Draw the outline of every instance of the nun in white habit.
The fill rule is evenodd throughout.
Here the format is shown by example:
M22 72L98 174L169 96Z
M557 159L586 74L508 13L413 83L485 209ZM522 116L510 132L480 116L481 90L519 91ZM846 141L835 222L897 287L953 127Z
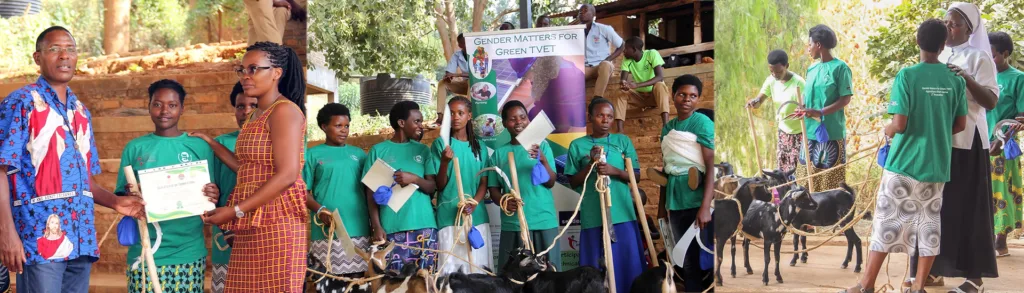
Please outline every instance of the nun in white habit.
M987 32L979 11L974 4L955 2L949 8L945 19L948 31L946 46L939 57L939 61L945 61L953 71L965 79L967 86L968 112L966 129L953 136L953 147L951 159L950 182L946 183L942 196L940 251L925 282L926 286L943 286L943 277L966 278L966 281L950 292L979 292L983 290L982 278L998 278L994 246L992 190L990 176L989 146L986 111L995 107L999 91L996 79L997 70L992 56ZM917 258L912 256L910 276L916 275ZM919 241L935 241L930 238Z

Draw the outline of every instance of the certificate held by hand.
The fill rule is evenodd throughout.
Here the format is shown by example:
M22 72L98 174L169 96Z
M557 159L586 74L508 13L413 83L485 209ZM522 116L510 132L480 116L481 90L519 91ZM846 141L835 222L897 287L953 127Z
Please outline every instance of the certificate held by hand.
M146 213L148 222L152 223L200 215L207 211L215 209L215 205L206 198L202 191L204 186L211 182L207 160L198 161L143 170L138 171L139 186L143 199L147 202Z
M377 159L363 178L361 182L367 187L373 191L377 191L382 187L387 187L391 189L390 199L387 201L386 205L397 213L419 187L417 184L410 184L403 187L395 184L394 177L396 170L381 159Z

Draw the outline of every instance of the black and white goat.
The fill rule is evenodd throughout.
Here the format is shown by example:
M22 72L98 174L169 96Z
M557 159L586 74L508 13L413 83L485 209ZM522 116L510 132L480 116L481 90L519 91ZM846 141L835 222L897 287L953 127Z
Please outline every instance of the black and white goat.
M742 231L755 237L758 237L763 240L764 250L764 260L765 264L762 279L764 285L769 285L768 272L771 254L771 250L774 246L776 263L775 270L776 281L779 283L784 283L779 268L781 243L787 230L779 217L777 206L769 201L754 200L751 204L744 217ZM749 251L750 239L744 239L743 245L745 252L745 262L749 262L747 251ZM750 273L749 263L747 263L748 267L748 273Z
M509 261L505 265L502 274L516 283L524 283L524 292L537 293L577 293L608 292L604 272L596 268L588 266L582 266L563 272L555 272L551 270L546 256L535 256L532 251L519 248L511 252Z
M752 202L756 200L770 202L771 196L767 189L766 179L760 178L742 178L738 180L738 185L727 199L718 199L714 201L715 213L713 213L715 227L716 249L716 257L718 261L716 272L717 284L722 286L721 267L724 253L723 249L726 241L731 241L732 245L731 249L732 261L731 276L736 277L735 255L736 251L736 241L733 235L747 216ZM749 260L745 258L745 266L749 275L753 273ZM749 249L744 253L749 256Z
M801 227L805 225L818 226L830 226L839 223L838 228L846 225L854 219L856 213L855 208L855 191L843 182L840 189L809 193L807 189L800 186L795 186L787 192L785 197L781 201L779 209L783 222L792 227ZM856 248L856 264L853 272L860 273L862 262L862 240L852 228L844 231L848 244L846 256L840 268L846 269L851 259L854 248ZM794 251L799 250L796 244L798 237L806 244L806 237L794 234ZM796 265L797 256L795 253L790 265ZM806 262L807 255L805 251L802 258Z

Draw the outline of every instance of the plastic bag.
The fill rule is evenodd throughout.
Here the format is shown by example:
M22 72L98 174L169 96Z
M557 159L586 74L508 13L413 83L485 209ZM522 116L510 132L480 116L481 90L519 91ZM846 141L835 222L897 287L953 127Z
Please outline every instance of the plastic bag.
M830 140L829 137L827 129L825 125L824 119L823 117L820 123L817 127L815 131L815 140L819 142L826 142Z
M877 164L881 167L885 168L889 149L890 147L890 143L888 142L878 151Z
M377 204L382 206L387 205L392 195L392 189L397 183L393 183L390 187L388 186L381 186L375 191L373 195L374 199Z
M537 186L544 184L550 180L550 175L547 170L540 161L540 157L538 156L536 165L533 168L531 174L531 178L534 185Z
M1021 156L1022 152L1017 142L1013 137L1009 137L1007 140L1003 150L1006 159L1011 160L1015 159Z
M480 249L485 245L484 238L476 227L472 227L469 231L467 235L468 240L470 244L473 249Z
M136 219L127 216L122 218L118 224L117 229L117 235L119 243L123 246L131 246L139 243L140 236Z

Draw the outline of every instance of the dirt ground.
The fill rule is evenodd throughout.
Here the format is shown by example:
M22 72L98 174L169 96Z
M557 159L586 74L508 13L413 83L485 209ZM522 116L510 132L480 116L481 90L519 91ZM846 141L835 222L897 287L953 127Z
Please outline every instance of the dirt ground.
M796 268L789 265L792 255L784 253L793 250L790 235L782 245L780 270L784 283L776 283L774 273L775 262L773 256L769 268L769 286L763 286L761 275L764 268L763 250L751 246L750 261L754 274L748 276L743 266L743 250L738 240L736 253L737 275L734 279L729 273L732 260L729 251L729 243L725 246L722 266L723 286L717 287L715 292L835 292L853 285L859 280L861 273L853 273L854 262L852 260L848 269L841 269L840 266L846 254L846 242L841 236L830 243L810 252L807 264L798 262ZM1024 272L1024 240L1010 240L1010 256L997 259L1000 278L984 280L986 292L1024 292L1024 283L1020 280ZM906 254L894 254L889 257L888 275L897 291L906 273L908 258ZM965 281L960 278L946 278L944 287L926 287L927 292L946 292ZM884 264L876 282L876 288L881 288L886 282L886 268ZM807 245L809 249L826 238L808 237ZM867 237L862 236L865 262L863 271L866 271L867 247Z

